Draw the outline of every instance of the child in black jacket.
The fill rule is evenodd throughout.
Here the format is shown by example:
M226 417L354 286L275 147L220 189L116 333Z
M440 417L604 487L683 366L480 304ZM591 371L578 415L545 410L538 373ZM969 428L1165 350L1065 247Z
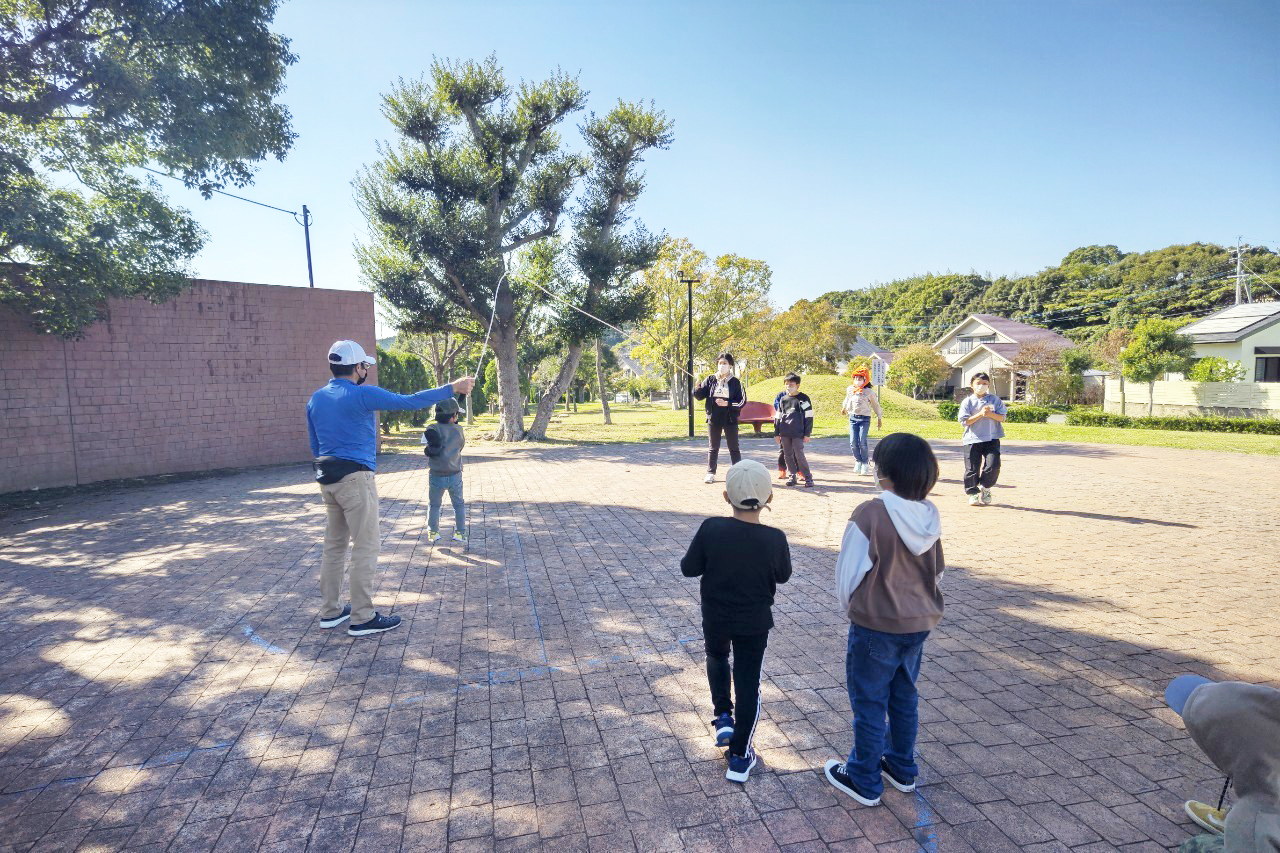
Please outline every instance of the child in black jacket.
M769 472L759 463L747 459L732 466L727 473L724 496L734 509L732 517L709 518L702 523L680 564L684 577L701 577L702 612L708 679L712 698L716 745L728 745L726 779L744 784L757 760L751 744L760 712L760 674L769 631L774 626L771 610L777 585L789 579L792 569L785 533L760 523L760 513L772 498ZM737 700L737 721L730 692L731 672L733 693ZM732 651L732 671L729 660Z
M801 377L793 372L785 378L785 390L775 398L775 423L776 437L784 456L789 476L787 486L796 486L797 473L804 475L806 487L812 487L814 483L805 452L804 445L809 442L813 426L814 412L812 401L799 390Z
M734 357L728 352L719 355L717 362L717 373L707 377L692 391L695 399L705 400L709 438L708 471L704 481L708 483L714 482L722 433L726 441L732 465L741 460L738 437L738 416L746 401L745 394L741 382L733 375Z

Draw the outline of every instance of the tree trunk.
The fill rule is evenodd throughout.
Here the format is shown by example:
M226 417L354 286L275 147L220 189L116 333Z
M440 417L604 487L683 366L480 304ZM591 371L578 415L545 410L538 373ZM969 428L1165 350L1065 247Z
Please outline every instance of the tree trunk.
M580 362L582 348L581 344L572 344L565 359L553 383L540 397L533 421L526 436L528 440L542 441L546 439L546 432L557 403L561 396L566 396L566 412L568 403L567 391Z
M609 403L604 382L604 377L602 361L602 341L598 337L595 342L596 376L600 399L602 404L603 418L604 425L612 425Z
M1154 388L1155 380L1149 381L1149 400L1148 415L1149 417L1153 416L1154 402Z
M497 369L499 404L499 428L497 437L499 441L513 442L523 440L525 433L523 422L523 400L520 390L517 344L515 329L496 324L490 340Z
M1125 379L1123 374L1120 374L1119 381L1120 405L1120 415L1125 415L1126 406L1125 383Z

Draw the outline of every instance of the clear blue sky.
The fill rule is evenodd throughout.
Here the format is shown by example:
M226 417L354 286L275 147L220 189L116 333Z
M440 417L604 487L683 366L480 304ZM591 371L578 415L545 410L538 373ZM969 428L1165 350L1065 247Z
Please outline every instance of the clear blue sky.
M479 59L494 52L511 80L540 78L556 67L579 73L593 110L604 113L619 99L653 99L675 122L675 145L647 158L648 188L637 209L647 227L686 237L711 254L736 252L771 264L776 304L935 270L1034 273L1081 245L1113 243L1128 252L1199 240L1280 246L1280 4L1272 0L1007 0L796 3L409 2L360 4L294 0L283 5L274 28L291 39L300 61L289 70L286 95L299 138L285 163L266 162L246 196L285 208L311 207L316 284L321 287L362 288L351 246L365 230L352 198L351 180L392 131L380 112L380 97L396 78L421 76L435 57ZM221 197L206 201L161 178L173 198L189 207L211 236L195 267L200 277L306 286L302 231L287 216ZM581 113L563 130L576 147Z

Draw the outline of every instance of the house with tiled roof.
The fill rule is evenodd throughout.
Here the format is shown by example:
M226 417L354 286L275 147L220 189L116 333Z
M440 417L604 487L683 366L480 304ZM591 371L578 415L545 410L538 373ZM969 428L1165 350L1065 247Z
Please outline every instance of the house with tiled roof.
M867 357L873 362L873 368L875 362L882 362L886 370L888 365L892 363L894 356L893 352L882 349L862 336L858 334L854 343L850 348L846 359L837 364L838 371L842 374L847 370L849 362L856 358Z
M952 369L946 385L950 393L969 385L974 374L984 372L991 376L993 392L1008 400L1022 400L1025 396L1025 381L1012 367L1022 346L1033 342L1066 349L1074 346L1070 340L1048 329L989 314L973 314L951 329L933 344L933 349L944 357Z

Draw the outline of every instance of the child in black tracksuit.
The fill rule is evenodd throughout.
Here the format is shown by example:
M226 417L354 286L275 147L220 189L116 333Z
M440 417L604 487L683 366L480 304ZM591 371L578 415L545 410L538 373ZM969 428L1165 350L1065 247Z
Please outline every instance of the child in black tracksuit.
M684 577L701 577L702 617L717 746L728 746L726 779L745 784L757 759L751 744L760 712L760 674L769 631L774 626L771 610L777 585L788 581L792 570L786 536L781 530L760 524L760 512L772 497L769 473L760 463L748 459L731 466L726 476L725 500L733 506L733 516L710 518L702 523L680 564ZM737 706L736 722L733 713L735 704L730 695L730 677Z
M801 377L793 372L785 378L785 390L774 399L776 436L785 460L789 476L787 486L796 486L797 473L803 475L806 487L812 487L814 483L805 452L804 445L809 442L813 426L814 412L812 401L799 390Z

